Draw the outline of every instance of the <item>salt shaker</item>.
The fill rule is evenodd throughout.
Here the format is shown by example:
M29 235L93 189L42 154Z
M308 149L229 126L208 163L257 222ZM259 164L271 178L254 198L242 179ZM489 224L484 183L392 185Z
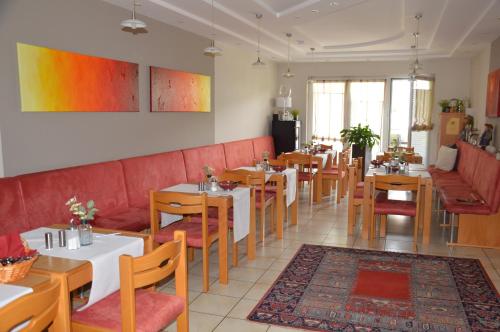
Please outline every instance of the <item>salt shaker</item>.
M51 232L46 232L45 235L45 249L50 250L54 249L53 248L53 237Z

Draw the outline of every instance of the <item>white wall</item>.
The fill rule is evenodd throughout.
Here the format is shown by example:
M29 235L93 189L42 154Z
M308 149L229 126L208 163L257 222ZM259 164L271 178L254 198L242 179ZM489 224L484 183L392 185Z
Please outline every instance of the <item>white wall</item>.
M296 77L289 79L285 79L280 76L286 69L286 64L280 64L278 68L279 83L289 85L292 89L293 107L305 111L307 104L307 98L306 87L308 78L312 77L317 78L374 78L407 77L409 70L409 62L391 61L393 62L370 62L318 63L291 63L291 69ZM425 72L435 75L435 104L433 115L434 128L430 134L430 141L429 162L434 163L438 148L439 114L440 110L437 104L440 99L463 98L470 98L470 59L439 59L423 61ZM306 112L302 112L300 116L302 121L306 121ZM310 120L307 124L310 136ZM304 127L302 135L306 134Z
M490 59L491 47L489 45L471 60L471 106L472 110L471 114L474 118L474 127L478 128L481 132L483 130L486 119L485 113L486 107L487 83L487 79L490 68Z
M251 65L256 59L256 54L222 44L223 55L215 59L215 106L216 110L215 117L215 143L247 138L270 134L270 130L272 114L272 102L277 92L277 64L265 59L267 66L256 68Z

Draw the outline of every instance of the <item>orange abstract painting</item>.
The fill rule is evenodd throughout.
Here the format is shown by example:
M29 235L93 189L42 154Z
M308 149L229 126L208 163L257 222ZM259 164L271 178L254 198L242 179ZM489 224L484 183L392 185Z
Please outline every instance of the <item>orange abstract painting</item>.
M138 79L138 64L46 48L21 43L17 43L17 48L21 102L22 112L139 112Z
M210 76L156 67L150 67L151 110L151 112L210 112L211 106L211 80Z

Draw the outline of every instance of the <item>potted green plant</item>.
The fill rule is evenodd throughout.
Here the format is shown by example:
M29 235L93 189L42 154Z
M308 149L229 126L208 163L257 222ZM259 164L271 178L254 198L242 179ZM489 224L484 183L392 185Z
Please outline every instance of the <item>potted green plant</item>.
M449 112L450 104L450 100L442 99L444 100L440 100L439 103L438 103L442 110L442 112Z
M300 110L296 109L293 109L291 112L292 115L294 120L298 120L299 114L300 114Z
M363 169L366 170L365 165L367 165L366 160L371 161L371 150L376 143L380 141L380 136L376 134L370 129L368 125L364 126L364 127L359 124L356 126L348 129L344 129L340 132L342 140L352 146L352 157L355 158L363 157Z

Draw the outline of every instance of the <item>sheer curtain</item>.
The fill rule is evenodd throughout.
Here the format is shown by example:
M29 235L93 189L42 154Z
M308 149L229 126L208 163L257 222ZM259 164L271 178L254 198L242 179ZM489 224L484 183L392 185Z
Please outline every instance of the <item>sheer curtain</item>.
M381 136L381 140L383 137L383 120L384 108L385 86L385 81L361 81L357 82L349 82L350 102L350 123L351 127L360 124L364 126L368 125L373 132ZM381 152L381 144L379 143L374 146L372 150L374 153Z
M414 105L412 131L429 131L433 129L432 118L433 98L434 92L433 94L434 82L431 80L423 80L419 79L414 82Z
M322 141L329 144L334 144L336 148L341 148L340 137L340 131L344 126L344 99L346 84L345 82L325 81L312 82L312 105L313 111L312 138Z

